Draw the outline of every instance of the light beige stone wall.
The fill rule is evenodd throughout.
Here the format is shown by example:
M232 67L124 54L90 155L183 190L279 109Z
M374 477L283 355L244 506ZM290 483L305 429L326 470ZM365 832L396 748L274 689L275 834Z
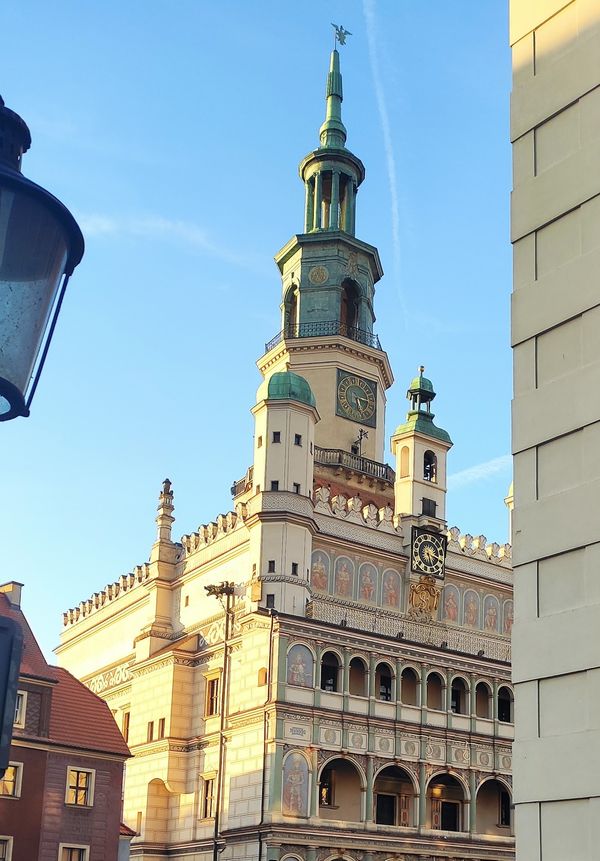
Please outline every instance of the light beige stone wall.
M514 350L514 411L513 415L515 615L513 638L513 677L515 682L516 734L514 753L517 853L523 861L556 861L567 857L578 861L597 857L597 814L600 809L600 775L595 756L600 747L599 693L600 659L595 645L600 623L600 521L600 340L598 333L600 298L600 62L600 4L595 0L511 0L511 42L513 53L512 137L514 177L512 208L512 240L515 246L512 339Z

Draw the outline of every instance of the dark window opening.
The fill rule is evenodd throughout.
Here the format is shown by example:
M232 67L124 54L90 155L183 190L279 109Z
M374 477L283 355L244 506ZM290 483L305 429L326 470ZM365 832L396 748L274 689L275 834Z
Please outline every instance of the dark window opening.
M273 431L272 438L272 442L275 443L280 443L281 441L281 433L278 431Z
M383 794L378 793L376 797L376 824L395 825L396 820L395 819L396 799L395 795Z
M295 434L294 437L294 443L297 447L302 445L302 435L300 434Z
M268 573L275 573L275 560L269 560L268 563Z
M157 734L158 739L163 739L165 735L165 718L160 718L158 724L158 736Z
M339 664L336 656L327 652L323 658L321 672L321 689L330 692L337 692L338 688L338 682Z
M275 597L274 593L267 593L266 598L266 607L269 608L273 609L275 606Z
M296 494L300 494L301 490L301 485L298 483L294 483L293 485L293 489Z
M502 722L512 723L512 699L509 692L506 688L501 688L498 693L498 720Z
M214 779L214 778L204 779L204 785L202 813L203 818L212 818L213 814Z
M155 722L151 721L147 723L147 742L149 742L153 741L154 735L154 723Z
M219 713L219 677L208 680L207 685L206 708L205 712L207 716L213 716Z
M436 503L434 500L427 498L422 498L422 514L426 516L435 517L436 515Z
M511 805L509 793L505 791L501 791L500 793L499 808L499 825L509 827L511 823L510 822Z
M437 460L436 455L431 451L429 450L424 453L424 458L423 477L425 481L433 482L437 482Z
M279 491L279 480L275 480L270 482L270 490L273 491Z
M123 737L126 742L129 740L130 718L130 712L126 711L123 715L122 732Z
M448 831L459 831L459 805L457 802L441 801L441 829Z
M291 572L293 576L298 576L298 563L294 562L291 565Z

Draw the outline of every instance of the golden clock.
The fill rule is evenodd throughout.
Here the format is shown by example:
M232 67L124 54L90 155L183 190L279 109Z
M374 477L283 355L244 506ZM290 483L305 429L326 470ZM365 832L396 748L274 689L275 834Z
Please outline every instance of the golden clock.
M446 546L446 537L440 534L414 528L412 537L411 554L411 564L412 570L418 573L440 578L444 577Z

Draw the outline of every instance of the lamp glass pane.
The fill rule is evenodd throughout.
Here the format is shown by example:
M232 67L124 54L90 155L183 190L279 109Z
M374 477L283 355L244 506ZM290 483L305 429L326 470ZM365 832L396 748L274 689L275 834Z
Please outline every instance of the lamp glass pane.
M0 377L14 384L24 394L34 367L67 258L67 248L65 230L47 207L31 195L0 187ZM0 401L0 413L7 411L6 405Z

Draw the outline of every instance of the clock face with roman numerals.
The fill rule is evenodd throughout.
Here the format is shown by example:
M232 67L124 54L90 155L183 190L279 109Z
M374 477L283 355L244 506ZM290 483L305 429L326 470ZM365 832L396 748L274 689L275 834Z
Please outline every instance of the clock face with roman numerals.
M376 383L372 382L357 375L338 370L337 385L337 391L336 414L369 427L376 427L376 405L377 392Z

